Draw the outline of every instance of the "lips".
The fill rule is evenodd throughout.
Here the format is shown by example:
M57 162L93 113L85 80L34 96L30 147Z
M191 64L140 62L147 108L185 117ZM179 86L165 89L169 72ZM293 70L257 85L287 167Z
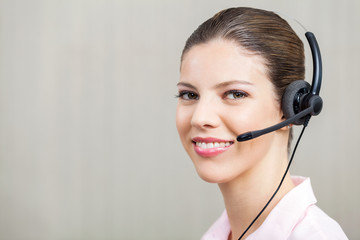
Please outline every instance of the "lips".
M206 138L196 137L192 139L192 140L195 152L199 155L203 157L213 157L218 155L228 150L234 142L230 140L226 140L214 138Z

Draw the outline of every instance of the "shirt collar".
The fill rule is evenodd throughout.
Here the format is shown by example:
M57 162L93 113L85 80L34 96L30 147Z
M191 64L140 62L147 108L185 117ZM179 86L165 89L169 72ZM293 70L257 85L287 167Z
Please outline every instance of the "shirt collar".
M227 240L231 231L230 225L226 210L224 210L222 214L217 220L202 237L201 240Z
M286 194L272 210L263 223L258 229L249 236L246 240L263 239L287 239L293 229L299 221L303 218L307 208L317 202L313 192L309 178L299 177L293 176L292 180L295 185L293 189ZM231 230L230 225L226 211L224 211L220 217L201 238L203 240L227 240Z
M287 238L296 225L305 215L307 208L313 205L317 202L312 189L310 179L302 177L292 177L292 181L297 186L287 193L272 210L261 226L252 234L246 240L261 239L287 239Z

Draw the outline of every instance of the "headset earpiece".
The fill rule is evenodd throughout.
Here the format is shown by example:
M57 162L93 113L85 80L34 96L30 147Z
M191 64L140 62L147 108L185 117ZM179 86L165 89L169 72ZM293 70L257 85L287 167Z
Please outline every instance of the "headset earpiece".
M288 85L284 92L282 99L282 110L285 118L288 119L292 117L296 114L300 112L305 109L303 101L306 95L308 95L310 91L310 87L311 87L309 83L303 80L297 80ZM294 125L302 125L304 122L304 117L293 122Z
M312 86L307 82L303 80L299 80L295 81L288 85L284 92L282 99L282 110L285 118L288 119L293 117L297 114L307 109L311 110L310 116L314 116L319 114L321 112L323 104L322 100L319 94L321 86L322 76L322 63L320 51L319 47L314 34L307 31L305 35L309 43L311 50L312 54L313 66L313 73ZM301 117L303 118L298 118L291 123L297 125L304 125L306 117Z
M303 80L297 80L288 85L283 94L281 102L281 107L286 120L272 126L260 130L247 132L237 136L237 141L241 142L250 140L263 135L277 130L290 124L307 126L311 116L316 116L322 111L323 102L319 94L321 86L322 76L322 64L320 50L315 37L313 33L308 32L305 34L311 49L313 60L313 80L311 85L307 82Z

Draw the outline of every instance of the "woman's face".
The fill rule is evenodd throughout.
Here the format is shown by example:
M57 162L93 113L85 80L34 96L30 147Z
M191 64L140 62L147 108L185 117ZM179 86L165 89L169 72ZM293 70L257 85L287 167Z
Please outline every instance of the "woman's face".
M276 132L271 133L255 139L241 143L236 141L237 136L248 131L261 129L282 121L282 115L272 84L267 76L263 58L255 54L251 54L234 43L226 40L214 40L207 43L194 46L185 54L182 62L180 78L178 85L179 97L176 116L176 124L183 146L192 160L200 177L209 182L224 183L243 175L256 168L262 160L273 157L276 151L272 150L273 144L277 144Z

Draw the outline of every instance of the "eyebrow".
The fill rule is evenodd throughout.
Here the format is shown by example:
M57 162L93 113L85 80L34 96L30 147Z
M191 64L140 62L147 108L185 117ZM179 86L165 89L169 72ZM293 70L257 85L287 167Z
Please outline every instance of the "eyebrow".
M228 81L220 83L216 85L215 84L215 88L221 88L226 87L230 85L236 84L249 85L254 85L253 83L243 80L230 80L232 81Z
M254 85L253 83L243 80L229 80L231 81L222 82L218 84L215 85L215 87L216 89L226 87L233 84L237 84L250 85ZM184 82L180 82L176 84L178 85L176 86L182 86L190 88L196 90L196 87L189 83Z
M190 88L196 90L196 87L189 83L184 82L180 82L176 84L178 85L176 86L182 86Z

